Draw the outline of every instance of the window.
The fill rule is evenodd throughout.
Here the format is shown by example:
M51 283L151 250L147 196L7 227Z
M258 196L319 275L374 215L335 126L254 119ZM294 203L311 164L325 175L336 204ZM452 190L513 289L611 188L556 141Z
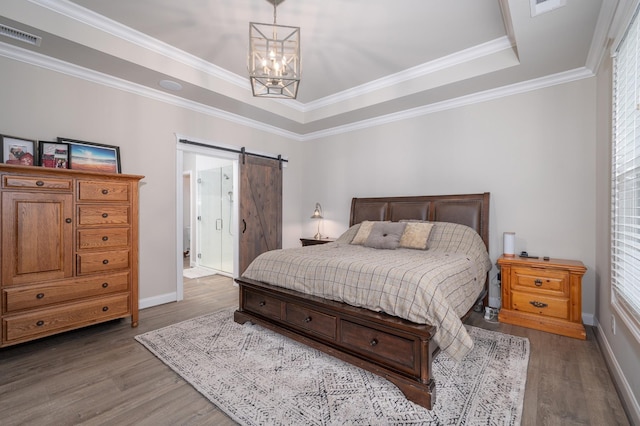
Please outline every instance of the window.
M613 136L612 159L612 229L611 252L612 304L622 319L628 324L638 340L640 340L640 89L640 22L636 13L614 57L613 84Z

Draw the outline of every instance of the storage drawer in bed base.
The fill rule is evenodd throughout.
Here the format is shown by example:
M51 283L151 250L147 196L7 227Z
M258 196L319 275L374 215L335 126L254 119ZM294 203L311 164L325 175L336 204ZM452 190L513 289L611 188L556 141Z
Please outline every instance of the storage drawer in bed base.
M235 279L240 287L239 308L233 316L237 323L253 322L362 368L384 377L396 385L409 400L430 409L435 402L435 383L431 376L431 363L439 349L432 340L435 330L433 326L416 324L402 319L337 302L327 300L243 278Z

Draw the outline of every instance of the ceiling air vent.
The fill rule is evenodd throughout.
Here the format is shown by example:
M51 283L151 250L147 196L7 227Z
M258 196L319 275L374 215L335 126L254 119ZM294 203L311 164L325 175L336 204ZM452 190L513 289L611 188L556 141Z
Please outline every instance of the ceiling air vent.
M1 35L30 44L36 46L40 46L41 42L41 37L10 27L2 24L0 24L0 35Z
M561 7L566 5L566 0L530 0L531 10L531 16L534 17L538 15L542 14Z

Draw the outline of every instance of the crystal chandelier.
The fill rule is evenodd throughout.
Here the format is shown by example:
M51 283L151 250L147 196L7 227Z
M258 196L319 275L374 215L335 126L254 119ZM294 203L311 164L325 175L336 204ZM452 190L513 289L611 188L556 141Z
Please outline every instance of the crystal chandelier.
M276 5L285 0L267 0L274 5L274 14L273 25L250 22L249 35L249 46L248 69L253 95L257 97L266 97L296 99L300 78L300 27L276 25Z

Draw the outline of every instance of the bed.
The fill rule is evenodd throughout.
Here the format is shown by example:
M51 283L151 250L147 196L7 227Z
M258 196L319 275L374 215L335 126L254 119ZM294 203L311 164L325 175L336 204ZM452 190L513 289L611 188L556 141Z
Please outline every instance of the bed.
M409 400L430 409L435 402L435 383L431 375L432 360L442 350L458 361L473 347L462 321L476 307L481 307L488 299L488 272L492 266L488 255L489 239L489 193L428 196L352 198L349 229L334 242L295 249L276 250L259 255L236 282L239 286L239 307L233 316L237 323L252 322L273 330L319 350L384 377L396 385ZM391 251L371 244L375 232L382 230L386 244L388 231L430 228L427 250L417 250L402 245ZM365 227L369 227L370 237L358 244Z

